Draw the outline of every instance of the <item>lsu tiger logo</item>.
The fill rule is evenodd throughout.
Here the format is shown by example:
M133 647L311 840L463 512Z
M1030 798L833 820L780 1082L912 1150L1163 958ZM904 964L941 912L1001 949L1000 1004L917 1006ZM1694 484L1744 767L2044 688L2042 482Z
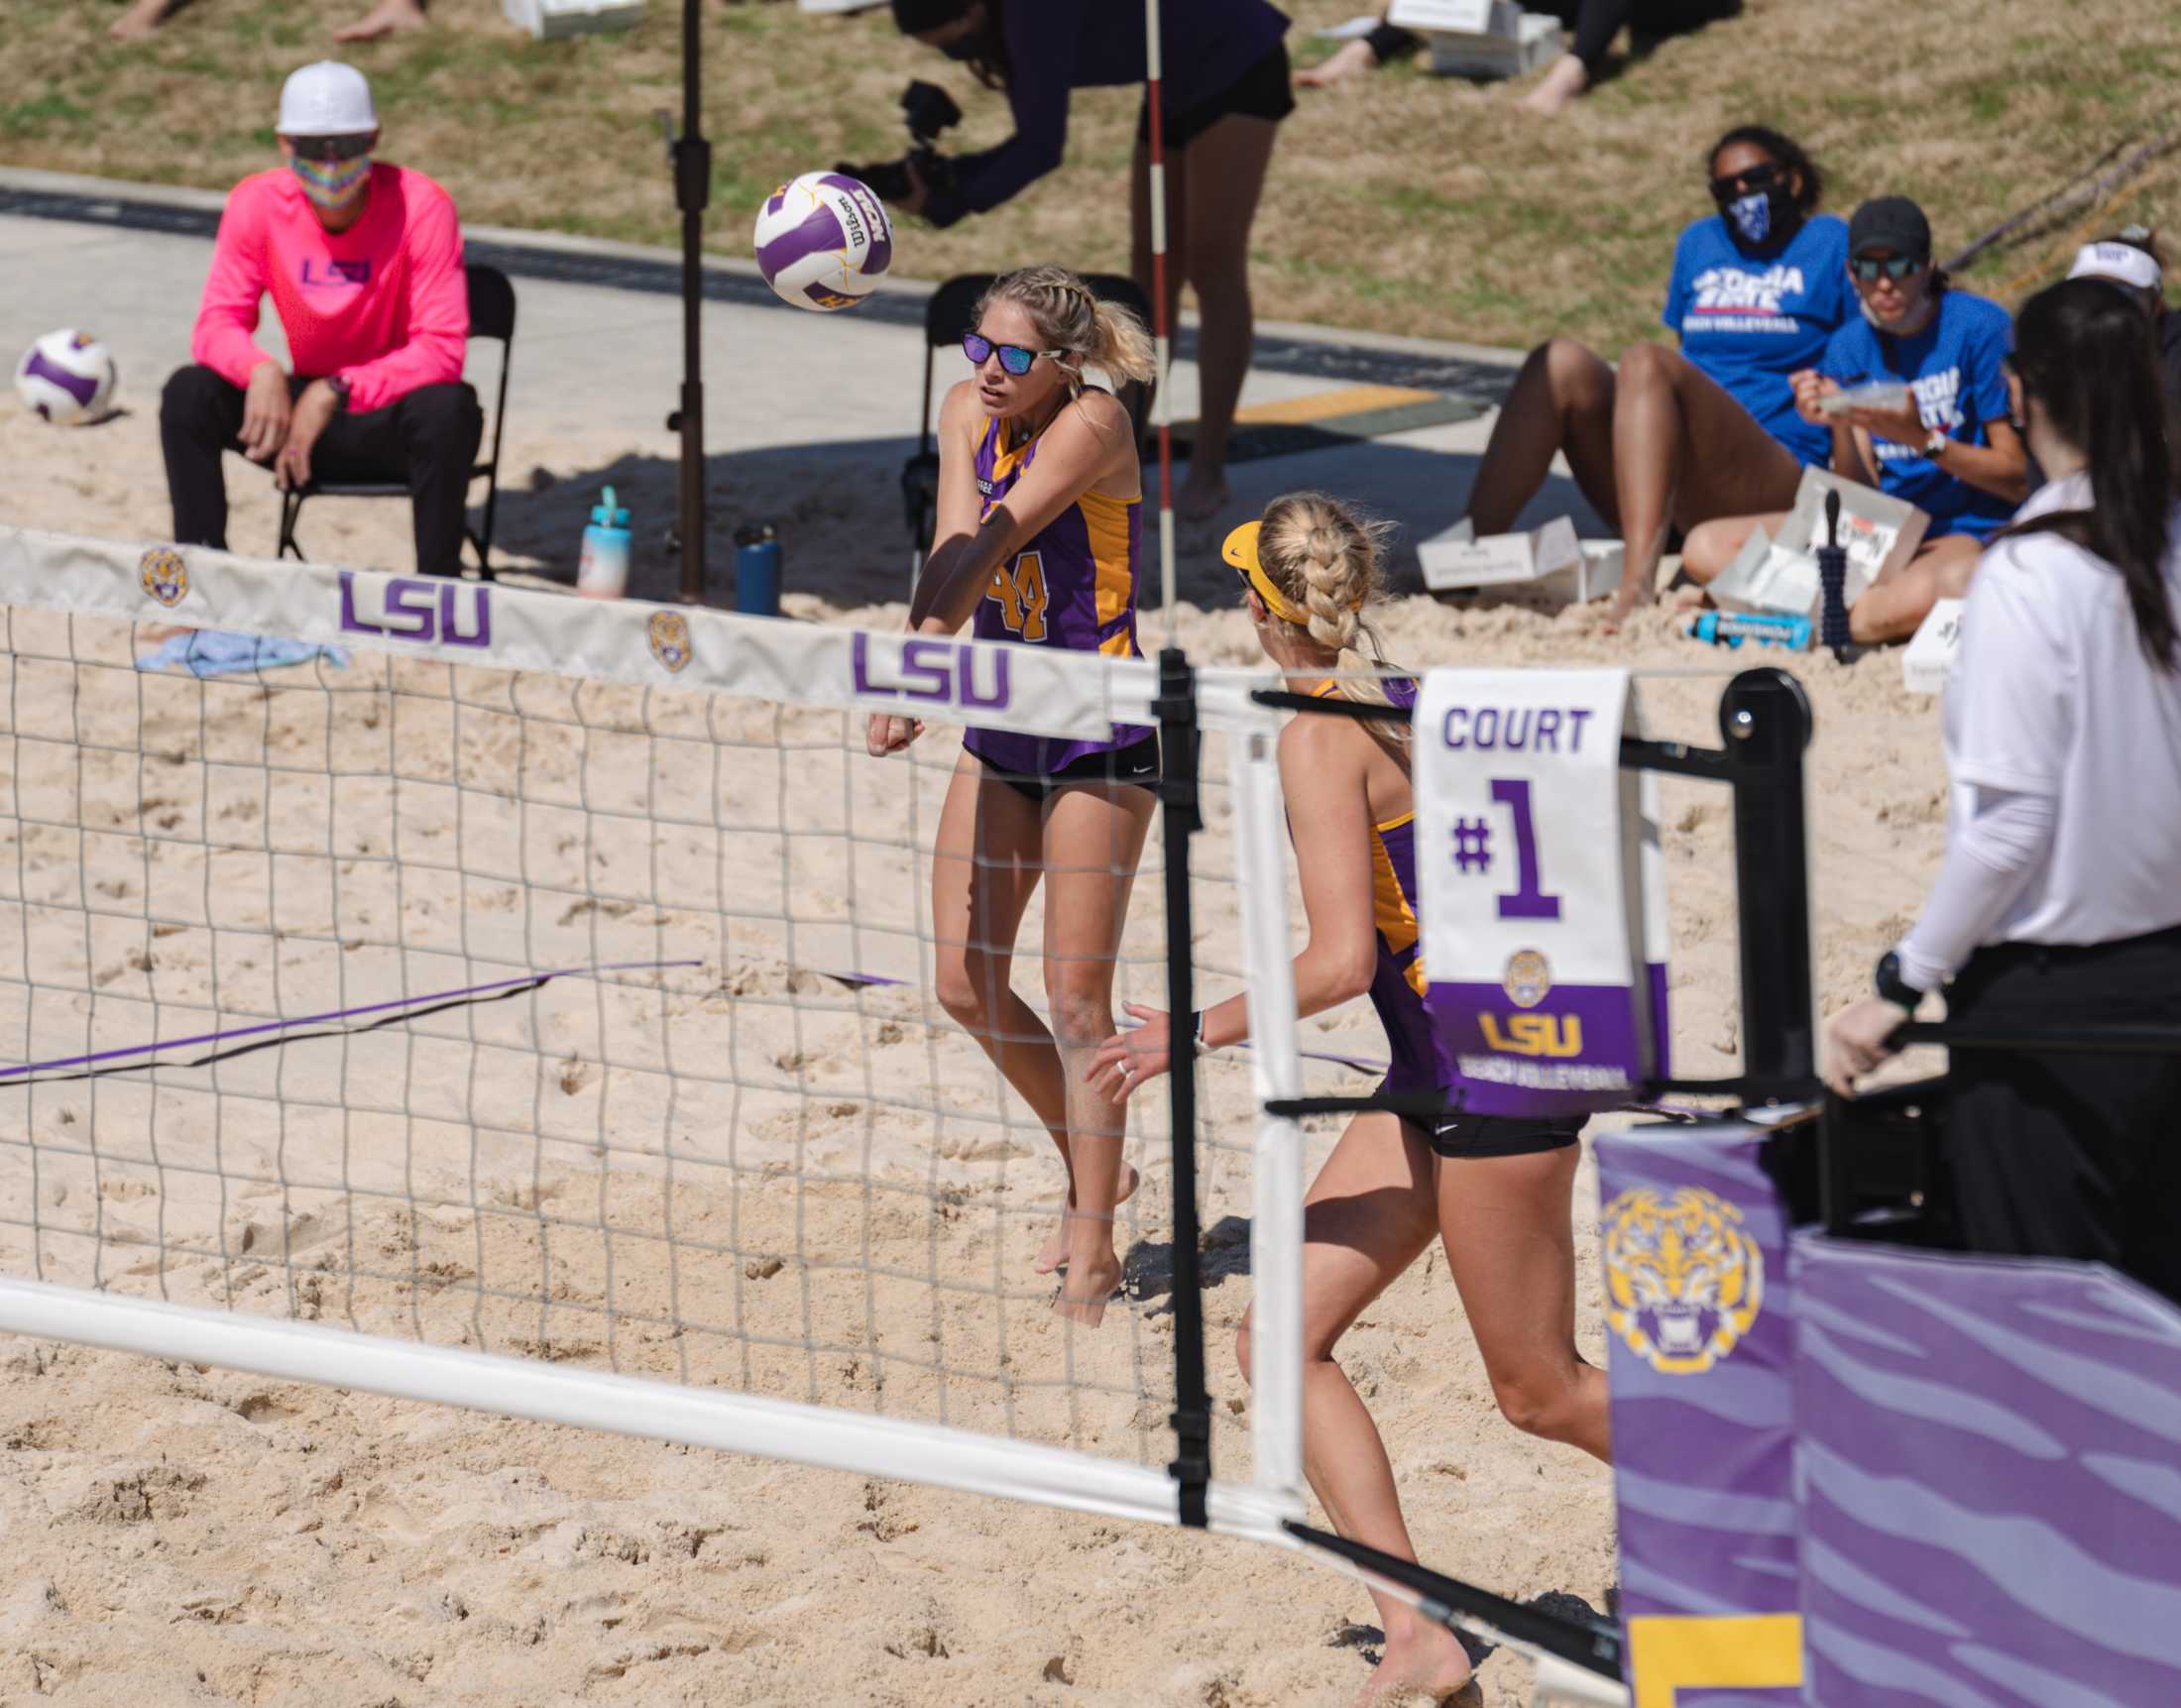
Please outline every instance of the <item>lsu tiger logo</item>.
M689 628L686 620L679 612L661 611L653 614L647 624L648 644L653 656L670 672L678 673L692 660L693 650Z
M1535 1008L1551 989L1550 967L1546 957L1537 950L1520 950L1511 956L1503 971L1503 987L1510 1000L1523 1009Z
M1630 1349L1663 1375L1701 1374L1726 1357L1748 1335L1763 1307L1764 1251L1744 1229L1742 1211L1706 1190L1684 1187L1669 1193L1638 1188L1619 1195L1603 1211L1602 1249L1608 1292L1608 1323Z
M170 610L178 605L189 591L190 584L186 564L178 551L164 546L146 550L140 561L140 582L146 594Z

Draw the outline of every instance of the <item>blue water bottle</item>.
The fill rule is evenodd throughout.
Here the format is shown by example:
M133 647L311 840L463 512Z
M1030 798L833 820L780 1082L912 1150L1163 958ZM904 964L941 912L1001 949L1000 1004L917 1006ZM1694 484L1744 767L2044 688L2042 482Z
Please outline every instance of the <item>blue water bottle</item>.
M781 551L775 526L769 522L747 524L737 531L736 610L745 615L775 617L779 614Z
M617 506L615 490L610 486L603 489L602 502L591 512L591 521L584 531L576 585L581 596L603 599L623 598L628 585L631 540L630 512Z

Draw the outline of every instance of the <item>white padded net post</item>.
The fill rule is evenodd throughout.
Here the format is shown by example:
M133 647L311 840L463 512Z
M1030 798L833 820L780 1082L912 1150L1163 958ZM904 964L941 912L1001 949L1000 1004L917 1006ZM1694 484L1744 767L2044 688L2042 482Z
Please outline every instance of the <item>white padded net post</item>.
M1000 721L1062 734L1090 720L1148 721L1149 665L950 643L918 656L897 637L160 550L0 529L0 1326L1172 1522L1169 1165L1164 1099L1135 1099L1127 1155L1145 1179L1115 1227L1130 1290L1095 1330L1057 1319L1031 1259L1055 1226L1064 1177L1045 1130L932 994L931 851L969 692L1009 684ZM1204 993L1248 973L1231 819L1278 823L1263 725L1237 690L1206 753L1208 830L1197 839ZM1247 1236L1261 1136L1245 1065L1225 1100L1206 1095L1205 1205L1215 1282L1238 1309L1272 1248ZM1267 1535L1300 1479L1291 1377L1274 1374L1272 1410L1217 1407L1215 1521ZM1115 1000L1164 1005L1163 854L1153 831L1115 971ZM940 680L951 684L907 760L863 753L864 712ZM220 644L167 635L177 626L307 643L212 678L139 663ZM1036 905L1020 933L1014 985L1041 1008ZM1256 906L1260 943L1284 936L1285 881ZM1213 1390L1239 1390L1215 1327ZM1300 1191L1290 1146L1275 1200Z

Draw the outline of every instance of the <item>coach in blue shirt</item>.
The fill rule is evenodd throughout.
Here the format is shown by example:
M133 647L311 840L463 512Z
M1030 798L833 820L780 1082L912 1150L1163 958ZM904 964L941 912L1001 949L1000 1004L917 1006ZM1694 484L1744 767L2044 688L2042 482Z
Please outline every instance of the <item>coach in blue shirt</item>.
M1815 431L1828 437L1832 470L1919 508L1931 520L1915 556L1867 587L1849 613L1853 637L1867 644L1911 636L1938 598L1963 596L1988 538L2009 520L2027 493L2026 458L2020 435L2009 421L2006 366L2012 339L2010 317L1999 304L1955 287L1932 262L1932 236L1923 211L1906 197L1885 196L1862 204L1849 224L1847 271L1862 310L1833 333L1815 366L1792 377L1796 408ZM1705 583L1731 562L1755 524L1777 535L1783 514L1715 520L1693 531L1684 550L1684 567L1692 580ZM1908 400L1898 407L1839 407L1824 401L1864 386L1904 385Z
M1279 123L1294 107L1284 36L1289 20L1265 0L1166 0L1161 10L1162 135L1166 153L1169 325L1185 279L1197 291L1200 310L1201 417L1176 510L1186 521L1206 521L1227 503L1223 468L1234 411L1253 346L1253 316L1247 270L1248 240ZM957 158L945 183L929 183L911 166L908 193L895 202L942 227L1004 202L1062 163L1074 88L1141 83L1148 71L1142 12L1096 0L892 0L898 27L973 68L986 85L1006 90L1016 133L995 148ZM1147 110L1139 125L1132 183L1133 273L1148 294L1151 287Z

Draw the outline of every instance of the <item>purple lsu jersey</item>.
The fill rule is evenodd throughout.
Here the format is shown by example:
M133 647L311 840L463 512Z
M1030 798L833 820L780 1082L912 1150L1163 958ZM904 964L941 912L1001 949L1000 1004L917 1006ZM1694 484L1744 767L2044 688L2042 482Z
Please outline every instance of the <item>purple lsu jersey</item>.
M973 632L976 638L1058 646L1123 657L1139 657L1135 625L1136 586L1141 555L1141 502L1086 492L995 572L988 592L976 611ZM1152 734L1147 727L1115 725L1106 740L1045 739L1009 731L972 728L965 736L967 749L997 770L1024 775L1047 775L1080 758L1132 744ZM1001 502L1036 458L1038 438L1014 438L1008 421L987 417L978 435L975 469L981 498L980 517Z
M1390 1071L1378 1090L1384 1095L1426 1094L1445 1087L1445 1078L1424 999L1427 982L1420 955L1419 899L1413 812L1372 826L1373 909L1377 943L1376 964L1368 994L1386 1032L1391 1060ZM1389 700L1395 707L1413 712L1419 691L1414 679L1390 678L1383 683ZM1322 698L1338 693L1338 687L1329 681L1316 691Z

